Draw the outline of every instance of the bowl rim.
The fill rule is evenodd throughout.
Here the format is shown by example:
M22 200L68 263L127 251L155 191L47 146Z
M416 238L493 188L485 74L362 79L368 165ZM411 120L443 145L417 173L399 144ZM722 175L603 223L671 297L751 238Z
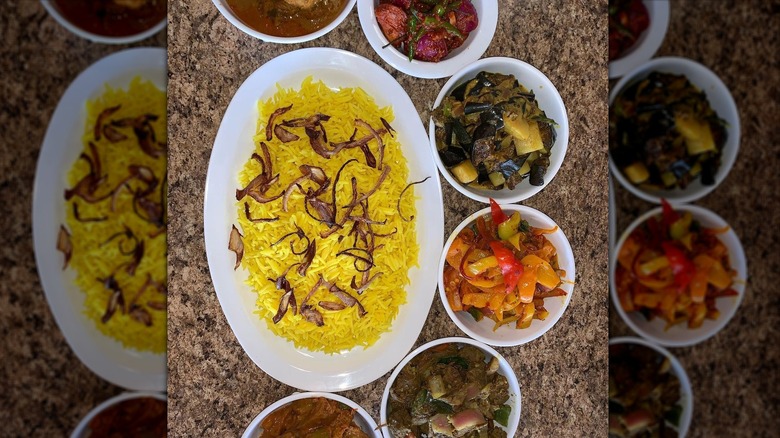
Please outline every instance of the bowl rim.
M458 85L473 78L477 74L472 72L484 70L486 65L501 64L510 68L497 72L507 74L505 70L512 70L512 75L516 71L522 71L526 74L534 76L542 83L542 88L548 88L552 93L551 97L555 102L555 107L560 110L563 115L563 120L557 120L556 139L553 150L560 151L560 160L552 160L545 175L543 186L530 186L528 190L505 189L493 191L495 195L483 195L457 181L443 163L438 153L435 137L435 127L432 116L429 120L428 127L429 143L434 161L439 171L448 183L460 193L469 198L484 203L488 203L491 197L502 203L514 203L529 199L547 187L557 175L564 162L568 150L569 126L567 109L560 94L555 86L547 76L536 67L524 61L509 57L487 57L469 64L457 71L441 88L431 109L438 107L449 92ZM464 80L468 74L468 79ZM479 190L485 192L489 190Z
M522 396L520 384L514 369L504 357L500 353L490 346L471 338L461 337L445 337L428 342L418 347L411 352L396 366L388 379L384 389L380 403L380 415L381 427L380 432L387 437L391 437L387 425L387 407L390 390L398 375L405 366L414 358L423 352L435 346L448 343L453 343L468 344L478 348L487 354L490 354L498 358L500 364L499 369L504 368L511 371L510 375L505 375L509 383L510 395L510 401L512 391L516 391L515 393L516 397L512 406L512 412L509 420L513 418L516 420L506 426L508 431L507 436L515 436L519 427L522 411Z
M671 56L652 59L638 66L623 76L610 91L608 103L610 108L617 97L626 87L644 78L653 72L666 72L684 75L694 86L707 93L707 101L711 103L711 94L715 93L725 101L726 109L717 115L730 123L727 129L728 136L721 155L721 163L716 175L715 183L710 186L703 186L692 191L690 186L684 190L679 189L655 191L651 192L644 190L628 181L609 154L608 159L609 168L621 186L637 197L651 203L660 204L662 196L671 202L682 203L695 202L706 196L716 189L727 177L733 167L739 152L741 140L741 125L738 108L729 89L721 79L709 68L689 58ZM691 81L688 73L681 73L680 70L689 71L697 71L697 75L704 76L713 88L710 92L700 85Z
M622 77L636 66L645 62L653 58L663 42L668 28L670 17L670 5L668 1L661 1L643 0L643 3L647 9L650 23L648 28L640 35L637 42L621 57L609 62L608 69L609 79L616 79Z
M253 434L259 428L262 421L270 414L276 410L294 401L311 398L325 398L339 402L353 409L372 430L375 438L383 438L375 421L367 411L361 406L350 399L335 393L310 391L308 392L296 392L278 400L267 406L258 414L254 417L241 436L243 438L256 438Z
M40 0L49 15L53 17L58 23L69 31L77 36L96 43L109 44L127 44L141 41L155 35L167 26L167 14L162 20L151 27L143 31L136 34L124 36L108 36L96 34L85 30L77 26L61 14L57 6L50 0Z
M270 43L289 44L294 44L306 42L314 40L325 35L340 25L351 12L357 0L348 0L343 9L332 21L325 26L309 34L293 37L284 37L271 35L258 31L244 23L232 10L226 3L226 0L212 0L212 2L224 18L231 24L246 34L262 41Z
M81 438L86 430L91 420L106 409L121 402L128 400L140 398L153 398L159 400L165 401L167 406L167 395L161 392L147 391L126 391L105 400L90 410L80 421L70 434L70 438Z
M608 346L626 344L640 345L651 349L669 359L676 376L680 382L683 413L678 430L680 438L685 438L689 429L693 415L694 403L694 395L690 380L685 369L675 355L662 346L647 340L641 338L630 336L622 336L620 337L610 338L608 342Z
M462 229L470 225L479 217L490 214L491 208L487 207L473 213L462 221L453 231L445 243L439 260L437 276L438 294L444 308L453 323L467 336L485 344L498 347L510 347L522 345L540 338L556 325L567 309L571 301L574 291L576 276L576 263L571 245L561 227L547 215L540 211L531 207L514 204L499 204L503 211L519 212L521 217L530 215L539 217L545 222L544 227L554 226L559 229L554 233L560 233L562 240L562 245L556 245L555 248L559 255L571 259L571 270L566 269L566 275L571 278L571 283L567 283L562 286L567 294L560 309L555 315L550 314L547 320L541 322L547 327L537 333L529 336L523 336L510 340L499 340L486 337L475 332L462 323L459 318L449 305L444 288L443 273L446 260L446 255L452 243ZM524 334L523 329L513 329L518 335Z
M617 255L628 237L634 230L646 222L650 217L662 215L662 207L655 207L635 219L622 233L610 255L609 268L609 285L611 301L623 322L643 339L662 346L671 347L687 347L703 342L714 336L727 326L738 310L746 293L746 286L749 276L747 268L747 262L741 242L733 228L721 217L708 209L693 204L671 204L677 212L690 212L694 219L702 219L718 224L714 227L730 227L726 234L733 234L735 245L733 249L727 246L732 269L739 271L741 266L745 273L745 278L738 281L745 283L735 298L734 306L729 313L723 312L716 321L716 325L708 331L701 331L703 328L687 330L700 330L699 334L687 340L677 340L658 337L644 329L643 325L649 324L648 320L640 324L633 320L621 306L615 282L615 274L617 263Z
M477 0L472 2L477 9L482 11L478 15L479 24L475 30L471 32L463 45L452 52L458 52L453 56L449 55L439 62L430 62L415 60L409 61L407 57L396 50L387 50L383 49L389 42L377 24L374 11L378 0L359 0L357 6L360 24L364 34L370 45L381 59L395 69L410 76L425 79L436 79L451 76L461 69L482 56L490 45L494 37L498 22L498 0Z

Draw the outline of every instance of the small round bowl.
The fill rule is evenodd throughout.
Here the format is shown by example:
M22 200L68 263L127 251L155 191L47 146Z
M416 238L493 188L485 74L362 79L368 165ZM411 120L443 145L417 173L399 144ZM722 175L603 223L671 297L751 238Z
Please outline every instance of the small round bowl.
M134 35L123 36L119 37L100 35L85 30L75 25L62 15L57 6L50 0L41 0L42 4L49 14L62 26L75 35L93 42L107 44L128 44L143 40L156 34L166 27L167 19L163 18L161 21L150 28Z
M710 193L726 178L736 159L740 144L740 122L737 107L726 85L708 68L692 60L678 57L655 58L625 75L613 88L609 97L610 106L621 92L630 85L646 78L651 72L661 72L686 76L691 83L705 93L710 105L720 118L726 121L727 139L721 155L721 164L715 176L715 183L710 186L704 186L698 178L683 189L648 191L632 184L614 162L610 154L609 165L613 175L621 185L637 197L649 202L659 204L661 197L673 203L686 203L698 200Z
M649 22L649 26L640 36L633 46L621 57L609 62L609 79L615 79L620 77L648 61L654 56L664 39L668 28L670 13L670 2L666 1L644 0L643 2L648 12Z
M666 322L659 318L649 321L639 312L625 312L620 303L616 288L615 275L617 263L617 255L630 234L651 217L661 215L662 207L656 207L636 219L621 235L610 258L610 294L615 308L622 319L632 330L642 337L652 342L669 347L684 347L699 343L713 336L726 326L739 307L744 296L748 276L746 258L741 244L735 232L730 228L726 232L718 234L718 238L728 249L731 268L737 271L732 288L738 292L738 296L717 298L716 304L721 316L715 320L705 319L701 327L691 330L684 324L677 324L665 330ZM674 205L675 212L690 212L693 218L706 228L723 228L729 226L720 216L704 208L693 205Z
M484 54L491 42L495 33L498 17L498 0L471 0L477 12L478 24L475 30L471 32L462 45L450 53L439 62L428 62L416 60L409 61L408 56L391 46L379 26L375 16L375 7L379 4L379 0L359 0L357 5L360 23L363 31L371 46L382 59L396 69L410 76L429 79L451 76L460 69L477 60Z
M559 125L556 130L556 139L551 150L550 164L544 177L544 184L540 186L532 186L527 177L513 189L491 190L468 187L460 183L444 165L438 153L435 138L435 126L432 118L429 123L429 138L434 160L440 172L449 183L462 194L472 199L486 203L492 198L500 203L513 203L525 200L536 194L549 184L562 165L568 147L569 129L566 109L559 93L550 80L539 70L527 63L513 58L493 57L479 60L458 71L444 84L432 108L437 108L449 93L458 86L474 78L481 71L514 75L521 85L534 93L540 108Z
M394 438L391 434L388 427L388 412L387 408L391 389L397 377L403 368L415 357L421 353L435 346L448 343L465 344L475 346L484 352L486 358L497 357L499 361L499 368L498 373L506 377L509 385L509 399L507 403L511 408L507 427L499 426L507 432L506 437L514 437L519 426L521 411L521 391L517 377L512 367L501 354L489 346L475 340L461 337L449 337L435 340L427 343L419 347L406 356L395 369L388 380L384 390L380 408L381 431L385 438Z
M286 44L295 44L310 41L320 37L330 32L343 22L345 18L349 15L357 0L349 0L339 15L326 26L314 32L305 35L294 37L283 37L266 34L258 31L244 23L233 11L228 4L226 0L211 0L222 15L233 25L245 33L266 42Z
M687 434L692 419L693 409L693 393L689 379L685 370L676 357L663 347L657 345L642 339L634 337L617 337L609 340L609 345L628 344L640 345L649 348L666 357L671 363L672 370L680 383L680 392L683 410L680 419L678 430L679 438L684 438Z
M458 225L446 242L439 262L438 281L439 296L445 309L452 320L466 335L489 345L504 347L521 345L529 342L541 336L553 327L561 317L571 301L576 273L574 257L570 244L560 227L555 232L545 235L556 249L558 254L559 268L566 271L566 277L559 287L568 293L563 297L552 297L545 299L545 307L549 312L549 316L544 321L534 319L529 328L521 329L514 328L512 324L505 325L493 331L494 322L487 317L478 322L467 312L454 312L450 306L445 292L443 274L446 261L446 255L453 241L463 229L475 223L476 219L481 216L490 215L489 206L471 215ZM519 212L522 219L526 220L532 226L545 229L557 227L556 223L545 214L535 209L521 205L509 204L500 206L508 216L515 212Z
M354 410L356 414L353 420L357 426L361 428L368 436L376 438L383 438L376 423L366 410L354 402L347 398L336 394L323 392L306 392L304 393L296 393L279 400L267 407L259 414L254 418L243 434L241 438L257 438L262 435L263 429L261 424L264 419L274 411L288 404L297 400L312 398L325 398L339 402Z
M69 438L89 438L91 435L89 427L89 424L96 416L110 407L127 400L142 398L153 398L167 402L166 394L154 392L125 392L108 399L103 402L91 410L78 424L71 434Z

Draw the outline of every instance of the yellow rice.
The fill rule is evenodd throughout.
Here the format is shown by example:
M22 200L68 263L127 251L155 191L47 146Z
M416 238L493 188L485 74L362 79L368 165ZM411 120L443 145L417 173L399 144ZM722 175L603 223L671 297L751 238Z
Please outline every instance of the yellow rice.
M100 322L112 293L97 278L105 279L121 264L131 259L119 253L118 238L105 245L100 245L114 234L123 230L123 225L129 227L139 239L143 239L145 247L144 257L131 277L123 268L116 271L115 278L127 302L142 288L149 274L157 282L166 283L166 232L150 238L156 227L140 218L133 212L132 203L133 195L126 189L118 197L116 212L110 210L111 198L91 204L76 196L66 203L67 227L71 233L73 255L69 265L77 272L76 284L84 293L84 312L101 332L136 350L163 353L166 349L166 311L145 307L153 319L149 328L118 309L105 324ZM84 153L91 156L88 145L92 141L97 148L104 174L108 177L96 193L101 194L114 187L128 175L128 166L134 164L149 167L162 184L166 169L166 157L153 158L143 152L131 130L121 129L129 138L112 144L104 136L98 141L94 141L93 130L97 117L104 109L121 104L121 108L110 116L111 120L150 114L160 116L152 125L158 140L163 141L166 137L166 94L149 82L134 78L127 90L113 89L106 85L104 93L98 98L86 103L87 115L83 139ZM83 160L76 160L68 175L68 183L71 188L89 172L89 165ZM136 302L143 305L149 301L165 302L166 296L149 286ZM79 213L82 218L109 217L105 222L80 222L75 219L72 209L73 202L78 203ZM148 197L155 202L160 202L160 186ZM142 187L138 181L129 183L131 187ZM132 243L125 243L125 250L132 248Z
M397 139L386 134L382 136L385 145L384 163L392 168L379 190L369 198L370 218L387 224L372 226L377 234L396 233L388 237L377 237L376 244L385 246L374 251L375 266L371 270L371 275L382 272L360 297L350 286L352 276L360 283L361 275L354 267L354 258L335 254L354 245L354 236L346 236L351 227L348 222L343 229L323 240L318 234L329 227L308 216L304 210L304 197L297 189L290 198L287 213L282 211L282 198L262 205L247 197L237 204L237 211L245 249L242 266L249 271L248 283L257 294L256 312L274 333L291 341L298 347L329 353L344 351L357 346L368 347L389 330L401 304L405 303L409 267L417 265L418 251L414 221L406 222L401 219L396 208L397 199L408 182L408 168ZM315 154L302 128L291 128L301 139L285 144L275 137L269 143L265 139L265 126L273 110L292 104L292 109L276 120L306 117L319 112L332 117L324 123L329 141L335 143L348 140L354 131L356 117L364 120L377 130L382 127L380 116L392 124L392 107L378 108L371 97L359 88L330 89L323 82L315 82L309 77L302 84L300 90L277 88L276 94L266 102L260 102L255 149L262 156L260 141L266 142L270 151L274 174L279 173L281 179L266 193L276 195L302 174L297 167L304 164L321 167L332 182L340 166L352 157L359 161L348 164L342 173L337 188L338 220L345 211L340 208L351 200L351 176L357 179L359 193L365 193L375 185L381 172L365 165L365 157L359 149L345 149L329 160ZM327 311L316 305L320 300L340 302L323 287L307 302L323 314L324 326L319 327L289 310L277 325L272 322L282 294L268 278L276 279L291 265L302 260L303 256L292 254L288 241L271 247L279 238L295 229L294 223L301 227L308 237L316 241L316 255L304 278L292 269L287 275L299 306L321 275L358 299L368 313L360 319L356 306L339 311ZM239 186L243 187L262 171L260 164L250 158L239 175ZM402 208L405 218L415 214L413 187L404 193ZM250 223L244 213L244 201L249 203L253 218L279 216L276 222ZM373 139L368 145L378 160L377 143ZM367 130L358 127L357 139L369 134ZM331 201L331 187L320 199ZM303 187L316 187L309 180ZM299 251L302 245L293 238Z

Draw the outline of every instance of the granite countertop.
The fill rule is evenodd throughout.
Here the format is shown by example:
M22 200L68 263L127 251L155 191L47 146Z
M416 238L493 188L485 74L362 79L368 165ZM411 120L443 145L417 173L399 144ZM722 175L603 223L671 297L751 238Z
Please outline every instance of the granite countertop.
M352 51L373 61L390 72L408 92L423 121L428 119L430 107L445 79L433 80L417 79L395 71L377 56L363 35L355 9L337 29L313 42L293 46L263 43L241 32L220 15L210 0L170 2L169 67L170 226L169 231L169 429L172 436L237 436L264 407L296 390L268 377L243 351L222 313L208 270L203 239L203 195L207 167L215 135L229 101L243 81L264 62L300 47L334 47ZM548 213L565 231L573 247L577 264L576 284L571 304L559 322L544 337L519 347L498 349L513 366L522 387L522 416L518 436L595 436L606 432L607 302L607 171L606 150L607 38L606 1L567 2L562 6L539 0L525 1L500 1L498 30L485 56L512 56L536 66L552 80L567 106L570 128L569 149L562 168L547 188L524 204ZM463 218L486 205L466 199L443 181L445 222L441 231L446 237ZM443 336L464 336L449 318L436 297L416 346ZM389 373L374 382L342 394L360 404L379 421L379 404Z
M38 278L33 251L31 211L35 168L45 131L56 105L68 86L80 72L102 57L131 46L165 46L165 32L131 45L108 45L92 43L70 33L47 14L39 1L5 2L0 5L0 70L2 77L0 84L0 123L4 127L0 147L0 231L0 352L2 363L0 370L0 436L66 436L88 411L106 399L123 391L93 374L74 354L61 334L49 308Z
M668 32L656 56L680 56L692 59L706 66L719 76L730 90L738 108L742 130L739 154L735 164L725 181L707 196L695 203L716 213L727 221L739 237L746 253L749 278L744 299L735 316L722 331L712 338L692 347L669 349L680 361L687 371L694 394L694 414L688 437L739 436L770 436L778 423L780 353L778 349L777 327L780 323L780 309L776 284L780 270L780 234L777 227L780 195L777 189L780 136L776 127L780 114L780 76L778 51L780 22L780 9L765 2L708 2L704 12L701 2L688 0L672 2ZM618 236L637 217L654 206L636 198L616 182ZM610 313L610 336L634 335L612 307Z

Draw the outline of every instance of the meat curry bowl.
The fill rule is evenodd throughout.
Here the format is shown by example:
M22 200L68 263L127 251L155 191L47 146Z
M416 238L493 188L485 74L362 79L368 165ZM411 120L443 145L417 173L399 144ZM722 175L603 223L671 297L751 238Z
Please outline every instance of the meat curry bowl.
M212 0L219 11L230 23L245 33L266 42L289 44L305 42L321 37L336 28L350 13L357 0Z
M483 55L492 40L497 26L498 0L359 0L357 6L361 27L372 48L386 62L399 71L414 77L431 79L451 76L460 69L477 60Z
M257 415L243 433L242 438L269 438L279 436L333 436L383 438L376 423L366 410L351 400L337 394L321 392L306 392L304 393L295 393L270 405Z
M428 436L447 437L515 437L519 423L521 411L521 395L519 383L511 366L502 356L489 346L468 338L451 337L436 340L421 346L408 355L396 368L390 377L384 391L380 409L381 431L386 438L399 438Z
M467 66L453 75L442 88L433 106L429 129L429 138L435 163L446 180L462 194L472 199L486 203L492 198L501 203L512 203L522 201L536 194L549 184L561 167L567 150L569 133L567 112L560 95L550 80L540 71L529 64L513 58L496 57L482 59Z

